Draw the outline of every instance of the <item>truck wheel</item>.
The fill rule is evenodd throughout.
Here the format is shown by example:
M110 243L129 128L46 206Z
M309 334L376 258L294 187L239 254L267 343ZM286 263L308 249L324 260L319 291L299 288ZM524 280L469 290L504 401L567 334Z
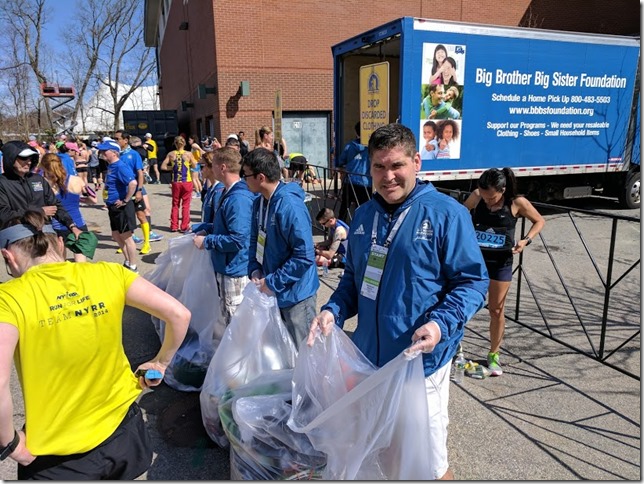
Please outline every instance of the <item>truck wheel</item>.
M641 175L639 171L631 174L627 177L625 185L622 188L620 192L619 201L623 208L634 209L640 208L640 184L641 186L640 177Z

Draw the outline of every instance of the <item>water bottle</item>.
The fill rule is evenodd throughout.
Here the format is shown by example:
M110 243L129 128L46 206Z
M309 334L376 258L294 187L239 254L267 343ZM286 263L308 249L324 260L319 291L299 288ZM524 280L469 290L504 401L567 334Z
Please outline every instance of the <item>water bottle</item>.
M329 274L328 261L324 260L322 264L323 271L322 272L322 277L324 278L328 277Z
M460 384L463 382L465 370L466 360L462 352L459 352L456 359L454 363L454 370L453 381L458 384Z

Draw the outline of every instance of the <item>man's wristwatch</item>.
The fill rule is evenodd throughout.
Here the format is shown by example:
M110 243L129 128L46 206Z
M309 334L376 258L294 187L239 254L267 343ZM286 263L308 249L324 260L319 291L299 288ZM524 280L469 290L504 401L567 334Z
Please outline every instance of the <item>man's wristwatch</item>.
M13 453L18 446L20 441L20 437L17 431L14 430L14 437L12 441L5 447L0 450L0 461L4 461L9 455Z
M528 236L526 236L522 239L526 241L526 246L530 245L532 241L532 239Z

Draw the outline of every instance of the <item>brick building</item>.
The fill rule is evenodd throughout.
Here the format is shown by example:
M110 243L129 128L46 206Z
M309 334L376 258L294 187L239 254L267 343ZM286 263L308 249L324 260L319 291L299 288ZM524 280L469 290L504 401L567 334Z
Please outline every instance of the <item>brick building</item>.
M639 36L639 4L634 0L452 0L376 0L369 2L348 0L145 0L145 44L157 48L160 109L177 109L181 131L201 136L213 135L221 139L242 129L252 146L255 128L272 124L277 89L281 90L284 135L290 151L303 151L314 164L326 164L331 140L333 83L331 46L355 35L402 16L422 17L466 22Z

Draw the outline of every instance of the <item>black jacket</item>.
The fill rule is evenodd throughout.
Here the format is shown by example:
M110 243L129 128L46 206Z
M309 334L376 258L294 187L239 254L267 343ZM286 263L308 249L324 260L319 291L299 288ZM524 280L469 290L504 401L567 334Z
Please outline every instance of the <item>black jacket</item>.
M14 161L22 150L31 148L26 143L19 141L10 141L2 147L3 156L2 160L4 173L0 177L0 228L4 227L7 222L17 217L21 217L28 209L39 211L45 206L57 206L57 211L54 217L62 224L71 229L74 222L55 195L48 182L40 175L31 172L22 177L16 174L13 168ZM32 155L31 170L38 164L38 155Z

